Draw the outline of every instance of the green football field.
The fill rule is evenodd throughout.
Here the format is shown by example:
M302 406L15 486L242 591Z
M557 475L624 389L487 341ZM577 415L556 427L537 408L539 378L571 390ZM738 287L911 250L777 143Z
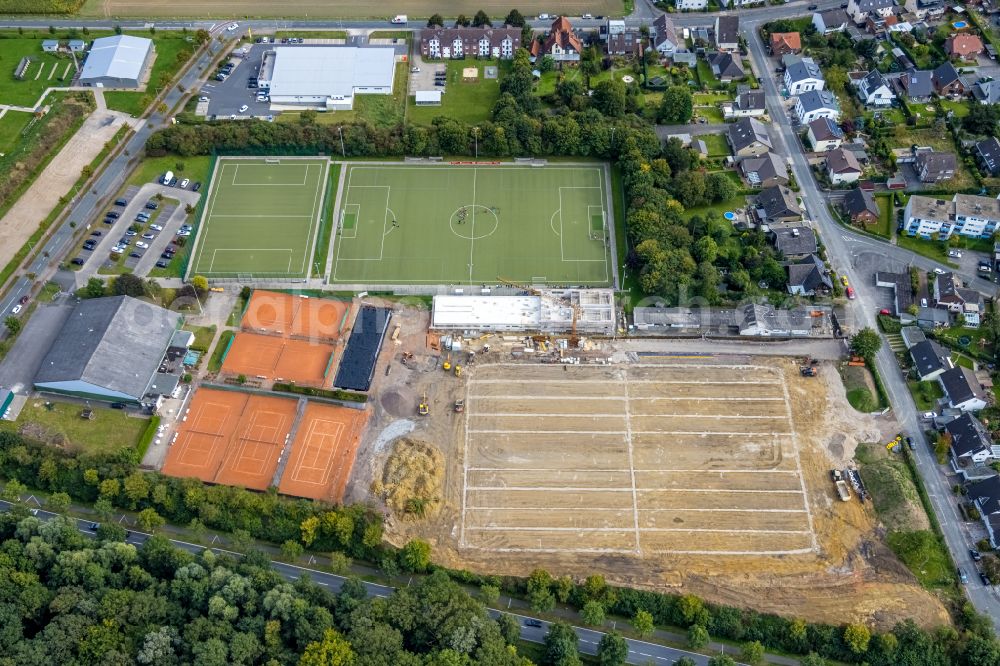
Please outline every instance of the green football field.
M255 279L274 277L307 277L312 248L320 216L328 161L324 159L272 158L220 158L215 168L198 232L195 250L188 274L210 277L251 277Z
M607 208L608 187L602 166L357 166L348 167L341 199L331 282L355 284L490 284L500 282L564 285L611 286L612 280L607 226L612 214Z

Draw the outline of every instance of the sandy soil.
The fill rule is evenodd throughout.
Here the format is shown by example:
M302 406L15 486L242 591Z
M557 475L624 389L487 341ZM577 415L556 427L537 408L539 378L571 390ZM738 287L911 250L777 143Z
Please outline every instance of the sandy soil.
M440 370L440 352L425 347L426 312L404 312L395 320L404 324L400 344L383 352L391 374L377 373L372 424L362 445L347 499L371 501L370 484L379 478L392 437L382 435L387 427L435 444L448 462L440 513L429 521L388 521L387 534L396 544L416 536L432 541L436 559L450 565L501 574L525 575L536 566L580 578L598 571L614 582L635 587L696 593L712 601L829 622L864 621L888 627L905 615L927 627L949 622L945 611L878 539L873 511L856 500L840 503L829 480L829 468L848 464L858 441L874 441L893 427L851 410L833 366L822 366L819 379L800 378L794 360L744 356L695 361L696 367L654 367L629 364L572 367L519 363L504 351L517 341L490 338L493 349L457 378ZM432 414L417 418L416 406L425 394ZM450 407L458 397L466 400L466 413L456 415ZM401 352L414 353L403 366Z
M79 177L83 168L91 162L126 121L126 117L121 114L105 110L92 113L74 135L0 221L0 266L6 265L37 229L39 225L59 203L59 198L68 193Z

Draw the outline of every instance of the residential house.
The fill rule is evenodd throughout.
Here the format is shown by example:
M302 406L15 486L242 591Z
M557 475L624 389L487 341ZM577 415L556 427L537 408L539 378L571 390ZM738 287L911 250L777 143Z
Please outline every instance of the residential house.
M795 194L786 186L773 186L764 189L756 198L754 202L754 213L760 222L771 225L783 222L794 222L802 219L802 211L799 205Z
M955 154L948 152L936 152L931 150L917 151L914 167L922 183L932 183L953 178L957 168L957 160Z
M781 56L789 54L796 54L800 53L802 49L800 33L796 32L776 32L771 34L769 46L773 56Z
M853 139L842 144L842 148L854 154L859 163L863 165L869 163L869 157L865 149L866 146L862 137L856 137Z
M956 194L953 199L954 211L955 232L964 236L977 237L986 239L992 238L1000 225L1000 200L990 197L962 194ZM994 136L993 141L998 141Z
M983 410L987 404L987 395L973 371L963 366L957 366L943 372L937 379L943 390L949 407L966 412Z
M845 197L841 206L844 213L852 223L859 223L863 225L872 224L878 221L880 212L877 204L871 192L860 188L856 188L849 191Z
M983 523L986 529L990 543L994 548L1000 548L1000 476L992 476L969 484L966 488L966 495L975 505L979 512Z
M617 32L614 34L609 34L606 43L606 54L614 56L641 57L644 51L644 40L642 35L638 29L633 29L629 28L622 32Z
M713 73L719 81L726 83L736 80L740 80L746 78L746 73L743 67L740 56L736 53L720 51L714 53L708 54L706 58L710 65Z
M676 50L671 57L674 65L685 65L690 68L694 69L697 65L697 54L693 52L685 50Z
M914 102L923 103L930 100L934 92L934 88L932 80L932 72L929 70L918 70L912 69L904 72L896 79L902 91L910 101Z
M847 28L849 21L848 15L841 9L831 9L820 12L815 12L812 16L812 24L820 34L830 34L836 32L842 32Z
M974 61L976 57L984 52L984 45L982 41L978 36L967 33L953 33L946 40L944 46L945 51L950 57Z
M934 307L922 306L918 308L917 323L922 329L931 330L948 326L950 323L950 317L948 311Z
M773 146L766 126L754 118L743 118L728 126L727 140L734 155L738 158L757 156L772 150Z
M972 90L973 97L982 104L991 105L996 104L1000 104L1000 81L996 80L985 80L985 78L978 81L973 85Z
M653 27L650 32L650 36L652 48L658 52L662 57L671 58L676 51L684 48L685 44L683 39L677 35L673 20L666 14L661 14L654 22Z
M884 76L877 70L873 70L860 79L855 82L859 98L866 106L881 107L889 106L896 97L889 85Z
M696 48L696 51L703 53L705 48L712 46L713 42L711 32L709 26L697 26L690 29L690 36L692 43Z
M715 45L719 51L737 51L739 48L739 20L738 16L726 16L720 15L716 17L714 29Z
M992 437L982 422L970 413L966 412L944 425L944 430L951 436L951 445L950 454L957 468L964 460L975 464L982 464L997 457L994 454Z
M742 160L738 168L750 187L758 188L769 187L775 185L787 185L789 181L788 172L784 159L771 151L757 157L749 157Z
M946 8L943 0L906 0L904 6L907 12L911 14L921 21L930 17L940 16L944 13Z
M573 31L571 23L566 17L560 16L552 23L551 29L542 42L533 39L531 53L536 59L546 55L551 56L556 62L578 62L583 48L581 40Z
M809 336L814 326L812 312L804 308L790 309L777 309L768 304L754 304L750 303L743 306L734 311L734 322L741 336L769 337L774 336Z
M900 332L900 336L906 348L910 349L917 344L926 340L926 336L923 330L917 326L903 326ZM907 274L899 274L901 278L906 278L906 282L909 282ZM909 286L907 283L907 291L909 291ZM878 279L878 273L875 278Z
M899 18L895 13L884 16L874 12L869 12L864 21L863 25L868 34L878 37L882 37L888 31L892 29L899 24Z
M825 169L833 185L838 185L857 182L860 178L863 170L853 153L842 148L838 148L826 153L825 164Z
M765 114L766 110L764 93L762 89L750 89L745 87L739 91L734 102L730 103L724 103L722 107L724 118L728 120L747 117L759 117Z
M808 90L797 97L795 105L795 112L800 123L807 124L819 118L828 118L835 121L839 119L840 109L836 96L828 90Z
M785 64L784 83L789 95L796 96L811 90L822 90L825 86L825 81L819 67L811 57L786 56L782 59Z
M624 19L617 19L609 18L603 32L603 38L605 41L612 36L625 33L627 29L626 23Z
M965 303L965 299L962 293L963 288L958 278L951 272L947 272L942 274L937 274L933 287L933 298L935 306L941 308L945 309L953 313L961 312Z
M812 121L808 125L807 138L814 152L822 152L832 150L839 147L843 143L844 137L844 133L836 123L831 119L827 117L822 117Z
M708 0L675 0L675 6L678 10L685 11L697 11L704 10L707 6Z
M969 92L971 87L968 83L958 72L951 62L945 62L932 71L932 82L936 93L942 96L946 96L963 97Z
M846 11L855 23L860 24L864 23L868 14L873 12L876 14L884 17L894 13L895 5L894 0L849 0Z
M976 143L973 152L977 161L985 172L992 176L1000 176L1000 139L994 136Z
M832 282L822 261L815 254L810 256L801 262L788 265L788 284L787 288L790 294L802 296L812 296L829 293L832 288Z
M468 57L474 58L511 59L521 43L521 28L468 27L466 28L439 28L422 30L420 34L420 47L422 57L426 59L462 59Z
M816 253L818 248L818 242L814 231L809 227L797 222L781 222L768 225L768 236L771 243L788 261L795 262L801 261Z
M931 381L936 379L947 370L953 367L949 352L936 342L930 340L926 340L913 346L909 351L913 364L913 372L920 381Z
M930 239L933 234L940 234L945 238L950 237L952 230L952 222L953 204L949 200L917 195L913 195L909 199L904 210L903 221L903 228L908 235Z

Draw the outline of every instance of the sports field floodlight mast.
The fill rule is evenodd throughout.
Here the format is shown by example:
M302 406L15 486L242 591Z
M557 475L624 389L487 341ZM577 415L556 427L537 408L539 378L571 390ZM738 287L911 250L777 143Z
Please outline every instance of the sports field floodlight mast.
M473 128L474 141L475 149L475 159L478 160L478 141L479 127L477 126Z

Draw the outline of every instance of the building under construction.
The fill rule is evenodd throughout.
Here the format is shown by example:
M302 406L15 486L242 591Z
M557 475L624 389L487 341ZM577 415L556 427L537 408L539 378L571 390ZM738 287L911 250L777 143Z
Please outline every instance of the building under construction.
M439 295L434 297L431 328L438 330L454 330L478 332L501 331L556 333L584 333L594 335L612 335L616 324L616 311L613 289L553 289L549 290L531 290L525 294L509 296L479 295Z

